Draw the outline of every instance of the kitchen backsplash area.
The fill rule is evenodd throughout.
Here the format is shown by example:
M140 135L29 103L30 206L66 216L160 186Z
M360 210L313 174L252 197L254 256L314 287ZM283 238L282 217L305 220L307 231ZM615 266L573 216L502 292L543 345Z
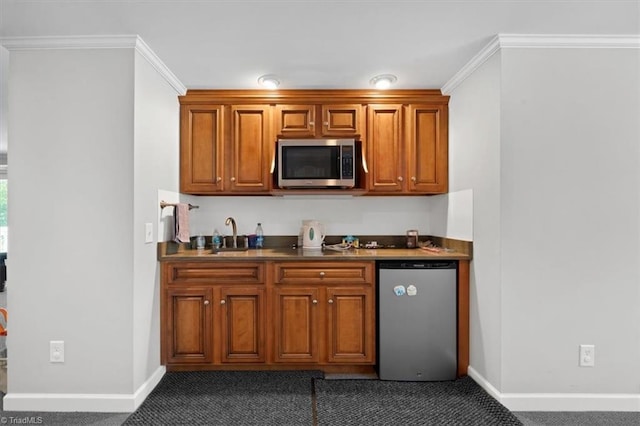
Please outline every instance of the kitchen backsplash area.
M159 197L171 198L164 201L189 203L200 207L190 211L190 235L212 235L215 229L225 235L231 235L231 229L225 225L225 219L231 216L236 220L238 235L254 233L258 221L262 223L265 235L297 235L303 219L314 219L324 223L326 235L404 235L408 229L417 229L420 235L434 235L472 241L472 190L466 190L453 193L431 196L403 196L393 197L322 195L308 195L277 197L271 196L257 197L195 196L159 191ZM170 240L172 222L168 216L172 216L172 209L164 209L159 222L161 229L158 241Z

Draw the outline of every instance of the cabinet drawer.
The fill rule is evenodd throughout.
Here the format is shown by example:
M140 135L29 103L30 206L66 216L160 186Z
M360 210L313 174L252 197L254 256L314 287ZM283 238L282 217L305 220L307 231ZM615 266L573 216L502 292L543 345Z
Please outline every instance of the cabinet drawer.
M310 283L339 284L347 283L368 284L373 283L373 262L287 262L274 264L275 271L274 280L276 284L293 284L297 283L306 284Z
M166 265L167 284L212 283L212 284L229 283L247 284L248 283L264 283L265 279L265 272L264 263L258 262L247 263L245 262L212 262L208 263L172 263Z

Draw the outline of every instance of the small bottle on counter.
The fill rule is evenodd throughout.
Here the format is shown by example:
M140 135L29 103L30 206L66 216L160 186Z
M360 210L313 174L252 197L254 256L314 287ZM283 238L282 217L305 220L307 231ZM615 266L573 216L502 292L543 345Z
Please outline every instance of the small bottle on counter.
M212 241L213 246L215 249L219 249L221 245L221 237L217 229L215 229L213 234Z
M256 229L255 233L256 235L256 248L260 249L264 247L264 235L261 223L258 223Z

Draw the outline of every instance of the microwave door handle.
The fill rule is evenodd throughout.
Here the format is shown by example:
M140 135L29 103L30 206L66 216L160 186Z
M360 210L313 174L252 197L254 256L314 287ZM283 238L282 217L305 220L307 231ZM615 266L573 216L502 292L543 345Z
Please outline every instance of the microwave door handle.
M365 173L367 174L369 173L368 168L367 162L366 160L366 156L364 152L363 152L361 156L362 165Z
M275 170L276 152L276 150L274 150L272 154L271 164L270 169L270 174L273 174Z

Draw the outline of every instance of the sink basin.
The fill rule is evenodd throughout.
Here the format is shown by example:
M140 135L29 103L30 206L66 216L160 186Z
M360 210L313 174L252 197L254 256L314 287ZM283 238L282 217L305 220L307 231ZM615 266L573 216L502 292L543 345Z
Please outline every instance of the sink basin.
M224 248L212 249L213 254L214 253L223 252L237 252L248 251L249 248L247 247L243 247L231 248L228 247Z

